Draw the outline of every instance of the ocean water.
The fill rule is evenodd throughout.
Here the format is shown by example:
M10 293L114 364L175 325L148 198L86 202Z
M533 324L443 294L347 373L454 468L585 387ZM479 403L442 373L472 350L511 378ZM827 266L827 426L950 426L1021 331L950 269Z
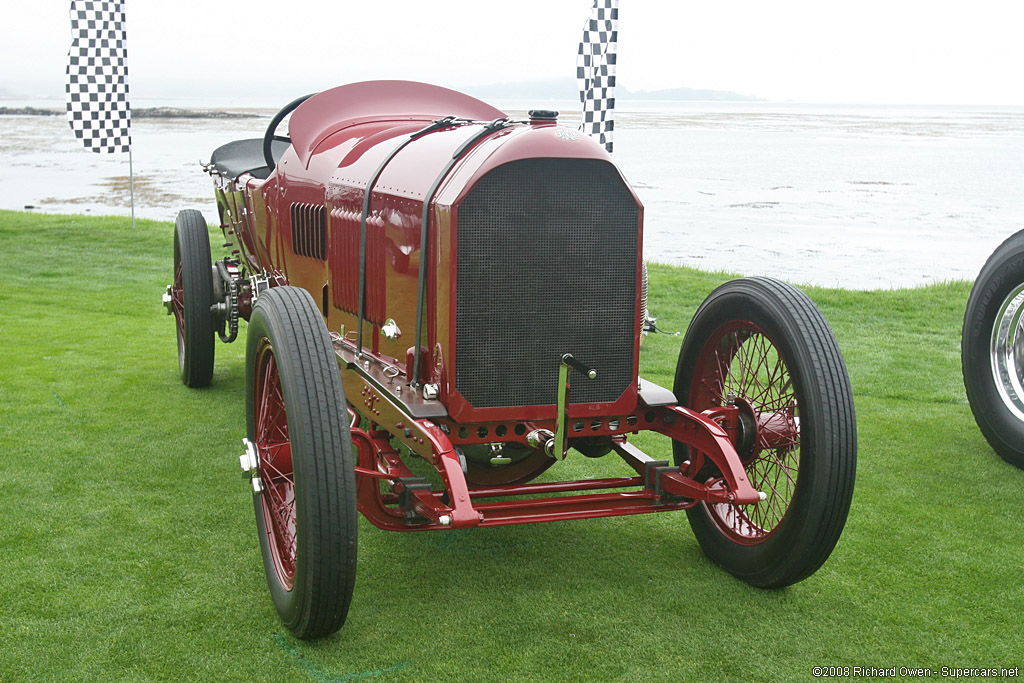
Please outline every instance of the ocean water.
M1024 108L983 108L824 106L777 103L624 102L617 113L614 159L645 205L645 257L649 260L752 275L768 275L799 283L866 289L915 286L948 279L973 279L989 254L1004 238L1024 227ZM0 209L129 215L128 155L101 156L81 150L63 117L1 116L0 121ZM261 136L274 109L258 107L246 110L254 119L137 119L132 123L136 216L169 220L182 208L200 208L212 222L215 218L211 181L198 167L219 144L236 139ZM517 117L533 106L575 112L575 103L500 102L496 104ZM182 102L136 103L136 107L178 105ZM562 121L572 126L579 117L568 115Z
M748 274L767 274L796 282L864 289L911 286L949 279L973 279L989 254L1004 238L1024 227L1024 111L849 108L762 106L734 110L651 115L616 133L616 159L645 203L645 252L656 260Z

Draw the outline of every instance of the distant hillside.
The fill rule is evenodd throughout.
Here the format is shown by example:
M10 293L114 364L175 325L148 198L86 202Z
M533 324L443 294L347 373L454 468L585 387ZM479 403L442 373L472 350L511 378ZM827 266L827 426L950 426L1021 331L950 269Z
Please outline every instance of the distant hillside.
M555 100L578 100L579 94L575 80L562 80L507 83L474 86L462 88L466 93L482 99L523 100L533 99L538 101ZM764 101L763 99L722 90L696 89L682 87L669 89L632 91L622 86L617 86L615 92L617 100L665 100L688 101Z

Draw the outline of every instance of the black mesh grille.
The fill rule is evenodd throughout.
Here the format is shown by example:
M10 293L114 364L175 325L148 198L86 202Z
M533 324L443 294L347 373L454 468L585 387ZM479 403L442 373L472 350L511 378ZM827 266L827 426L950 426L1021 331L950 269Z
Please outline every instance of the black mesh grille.
M575 377L570 397L572 403L612 402L632 383L633 343L637 318L635 299L639 209L615 168L607 162L581 159L526 159L499 166L476 184L458 209L455 387L475 408L555 404L559 357L567 351L599 371L596 380Z

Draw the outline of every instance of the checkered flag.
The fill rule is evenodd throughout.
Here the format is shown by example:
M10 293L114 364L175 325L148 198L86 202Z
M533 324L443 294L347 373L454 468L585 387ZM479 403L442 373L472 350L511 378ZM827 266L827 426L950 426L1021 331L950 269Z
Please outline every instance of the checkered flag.
M577 78L583 110L580 130L588 134L604 145L608 152L612 152L614 123L613 119L617 40L618 0L595 0L588 20L584 27L583 38L579 45L577 61Z
M68 53L68 64L66 72L66 100L68 120L75 135L88 150L99 153L130 152L131 144L126 52L124 4L123 0L71 0L70 11L72 43Z

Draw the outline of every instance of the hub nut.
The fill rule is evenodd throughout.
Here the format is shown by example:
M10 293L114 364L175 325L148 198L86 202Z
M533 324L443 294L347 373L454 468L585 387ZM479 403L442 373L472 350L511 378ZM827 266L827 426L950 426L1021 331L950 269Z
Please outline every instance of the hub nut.
M246 438L242 438L242 442L245 447L245 452L239 458L241 467L244 473L250 473L254 471L258 468L258 449L256 445Z
M167 285L166 290L162 296L162 303L166 309L168 315L172 315L173 311L172 285Z

